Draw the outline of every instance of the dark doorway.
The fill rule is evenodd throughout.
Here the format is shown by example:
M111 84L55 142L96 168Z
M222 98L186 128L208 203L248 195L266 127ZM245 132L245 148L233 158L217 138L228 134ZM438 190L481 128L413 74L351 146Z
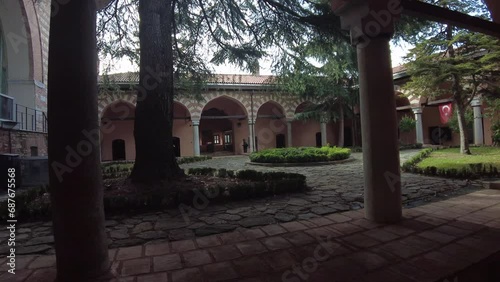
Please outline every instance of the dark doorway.
M180 157L181 153L180 142L180 138L176 137L173 137L173 144L175 155L176 157Z
M322 145L322 139L321 141L322 137L321 132L317 132L316 135L316 147L321 147Z
M125 141L122 139L117 139L112 141L112 154L113 160L124 160L126 159L125 146Z
M347 147L352 147L353 145L353 132L351 127L344 127L344 146Z
M256 135L255 138L254 137L255 140L255 144L254 142L255 147L255 151L258 151L258 138Z
M284 148L286 147L285 140L285 135L283 134L277 134L276 137L276 148Z

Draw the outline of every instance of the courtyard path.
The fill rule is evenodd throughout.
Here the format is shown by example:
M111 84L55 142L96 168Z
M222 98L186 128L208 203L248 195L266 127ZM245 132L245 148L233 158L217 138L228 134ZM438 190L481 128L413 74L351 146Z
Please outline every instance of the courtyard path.
M350 162L334 165L302 167L277 167L271 168L246 164L250 161L247 156L236 156L215 158L207 161L182 165L181 168L202 167L225 168L232 170L243 169L253 169L261 171L280 171L300 173L307 176L307 183L311 188L310 192L284 195L268 198L234 202L222 205L207 205L203 202L200 209L184 207L160 212L129 216L115 216L107 218L106 229L110 248L137 245L146 243L181 240L278 223L317 218L334 213L363 208L363 184L362 153L354 153ZM480 181L455 180L402 173L402 199L406 208L445 198L478 190L482 187ZM20 223L16 240L19 244L18 254L46 253L50 254L54 252L51 222ZM4 256L7 250L5 242L9 233L5 231L0 231L0 256ZM415 154L419 150L401 151L401 163Z

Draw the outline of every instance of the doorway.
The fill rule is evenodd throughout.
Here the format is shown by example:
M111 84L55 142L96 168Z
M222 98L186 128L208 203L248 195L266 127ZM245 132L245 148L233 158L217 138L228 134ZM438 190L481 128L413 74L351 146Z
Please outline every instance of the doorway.
M122 139L116 139L112 141L112 156L113 160L125 160L126 158L125 145L125 141Z
M180 157L181 155L180 138L176 137L173 137L173 144L175 155L176 157Z
M285 135L283 134L277 134L276 137L276 148L285 148L286 146L285 139Z

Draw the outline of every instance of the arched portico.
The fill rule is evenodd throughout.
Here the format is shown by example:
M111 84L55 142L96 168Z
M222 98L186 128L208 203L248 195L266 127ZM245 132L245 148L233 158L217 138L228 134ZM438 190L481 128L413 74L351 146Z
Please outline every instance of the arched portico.
M287 122L284 108L277 102L270 100L259 107L257 111L255 126L256 141L256 149L259 150L270 148L287 147L286 141L287 129Z
M116 160L116 148L117 140L122 140L119 144L123 143L124 153L126 160L135 160L135 148L134 129L135 105L127 101L119 100L110 104L103 110L101 120L100 118L101 146L101 161L107 161Z
M228 96L221 96L209 101L203 108L199 124L199 128L200 152L207 154L225 152L232 154L239 154L243 153L243 142L250 143L249 136L249 128L254 125L249 123L246 107L240 101Z

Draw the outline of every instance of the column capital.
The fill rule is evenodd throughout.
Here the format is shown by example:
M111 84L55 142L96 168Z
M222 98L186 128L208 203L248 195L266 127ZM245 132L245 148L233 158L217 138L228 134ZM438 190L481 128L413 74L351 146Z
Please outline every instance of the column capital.
M482 106L482 98L480 97L477 97L473 98L470 104L473 107L478 107Z
M394 33L394 23L400 16L403 9L399 0L391 0L387 1L381 0L332 0L332 11L341 18L341 25L342 29L350 31L351 41L352 45L366 46L372 38L381 37L391 38Z
M200 120L198 119L192 119L191 121L193 126L199 126L200 124Z
M414 114L422 114L423 110L421 107L414 107L416 108L412 108L412 110Z
M254 125L256 121L251 119L248 119L248 124L250 125Z

